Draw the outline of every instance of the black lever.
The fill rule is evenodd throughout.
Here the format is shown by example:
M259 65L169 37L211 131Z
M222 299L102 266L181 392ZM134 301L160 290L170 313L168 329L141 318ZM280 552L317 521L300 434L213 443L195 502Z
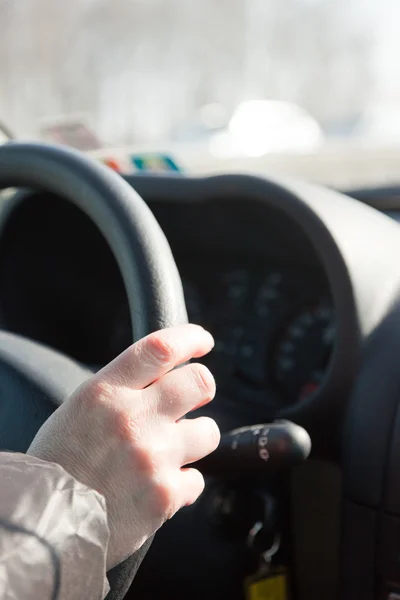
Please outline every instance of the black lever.
M205 475L241 475L270 472L291 467L306 460L311 450L311 440L305 429L289 421L282 420L267 424L252 425L231 431L222 435L220 444L216 451L194 465Z

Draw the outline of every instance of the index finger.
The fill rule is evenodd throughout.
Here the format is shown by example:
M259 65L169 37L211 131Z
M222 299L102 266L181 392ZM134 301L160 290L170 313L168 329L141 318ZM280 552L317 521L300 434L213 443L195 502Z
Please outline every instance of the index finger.
M198 325L185 324L152 333L131 346L105 367L99 373L116 384L125 386L135 390L143 389L176 367L186 362L192 358L200 358L209 352L214 347L214 341L211 334Z

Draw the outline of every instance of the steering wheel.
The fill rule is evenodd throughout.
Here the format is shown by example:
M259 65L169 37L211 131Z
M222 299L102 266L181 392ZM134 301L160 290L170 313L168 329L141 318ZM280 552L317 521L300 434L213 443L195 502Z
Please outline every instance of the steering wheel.
M77 152L56 146L12 142L0 147L0 189L11 187L37 188L60 196L73 203L90 217L106 239L118 263L124 282L129 302L134 341L156 330L187 322L187 316L180 277L167 240L151 212L137 193L118 175L106 167ZM40 426L74 389L90 376L91 372L67 357L48 347L14 334L0 331L0 449L25 452ZM107 600L121 600L125 595L150 544L150 539L139 551L108 573L111 590Z

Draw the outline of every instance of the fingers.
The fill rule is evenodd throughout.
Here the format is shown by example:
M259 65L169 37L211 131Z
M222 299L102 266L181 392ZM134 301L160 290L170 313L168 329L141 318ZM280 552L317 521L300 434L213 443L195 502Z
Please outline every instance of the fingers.
M190 419L184 420L176 424L177 431L176 434L181 444L181 465L187 465L193 463L203 458L214 451L218 447L220 440L220 431L215 421L208 417L200 417L195 419Z
M132 389L143 389L170 371L175 367L193 358L198 358L208 353L214 347L214 341L211 335L200 326L186 324L153 333L134 344L98 373L105 376L118 385L123 385Z
M181 487L184 491L184 500L182 506L188 506L192 504L196 501L203 491L205 486L204 478L201 473L197 470L193 468L189 468L187 469L182 469L180 473L181 483Z
M215 382L213 377L209 370L203 365L199 364L190 364L167 374L161 379L143 391L144 401L150 404L156 404L158 412L172 418L176 421L189 412L206 404L214 398L216 390Z

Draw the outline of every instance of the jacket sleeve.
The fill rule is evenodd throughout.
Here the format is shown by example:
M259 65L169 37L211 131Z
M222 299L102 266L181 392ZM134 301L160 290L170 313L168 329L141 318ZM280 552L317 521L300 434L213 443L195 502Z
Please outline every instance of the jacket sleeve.
M104 497L79 482L65 472L61 466L22 454L0 453L0 598L7 600L74 600L81 598L87 600L103 600L109 589L106 577L106 561L109 533L105 501Z

